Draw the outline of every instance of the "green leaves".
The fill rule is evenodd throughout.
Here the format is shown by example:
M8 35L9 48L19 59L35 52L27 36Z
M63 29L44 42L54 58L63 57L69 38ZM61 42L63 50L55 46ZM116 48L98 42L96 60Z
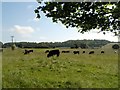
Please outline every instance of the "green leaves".
M38 13L36 18L38 18L39 20L40 16Z
M63 23L67 28L70 27L77 27L79 31L79 28L82 28L81 33L87 32L88 31L92 29L96 29L97 28L102 30L100 31L108 31L112 30L114 31L120 29L120 24L118 20L119 17L120 19L120 2L111 2L113 3L107 2L46 2L44 4L46 5L42 6L38 6L40 7L35 10L35 13L37 13L37 18L40 18L39 11L39 10L43 11L46 15L48 17L52 17L53 22L55 22L59 21ZM110 6L114 7L111 10ZM118 33L117 31L116 33Z
M39 13L38 9L35 9L34 11L35 13Z

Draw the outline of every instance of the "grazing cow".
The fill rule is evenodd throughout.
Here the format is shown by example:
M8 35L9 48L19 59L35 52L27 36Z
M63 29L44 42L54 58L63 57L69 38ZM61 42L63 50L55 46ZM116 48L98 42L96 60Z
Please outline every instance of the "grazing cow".
M73 51L74 54L79 54L79 51Z
M34 51L32 50L25 50L24 55L27 54L28 54Z
M50 50L46 50L45 53L48 53L49 51Z
M102 51L101 50L101 54L106 52Z
M84 53L85 53L85 51L81 52Z
M89 54L94 54L94 51L90 51Z
M48 58L52 56L57 55L57 58L60 54L60 51L58 50L50 50L48 54L47 55Z
M62 53L70 53L70 51L62 51Z

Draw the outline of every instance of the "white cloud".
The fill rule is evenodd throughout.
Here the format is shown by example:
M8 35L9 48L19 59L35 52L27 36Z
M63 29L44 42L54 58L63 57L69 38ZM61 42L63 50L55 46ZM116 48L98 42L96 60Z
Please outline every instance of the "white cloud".
M26 26L14 25L14 28L12 28L12 32L13 31L19 34L30 34L34 32L35 31L32 27L28 26Z
M10 32L13 34L11 35L15 35L17 38L24 39L29 39L33 37L33 35L31 34L33 34L35 30L30 26L26 26L14 25L13 28L10 29Z

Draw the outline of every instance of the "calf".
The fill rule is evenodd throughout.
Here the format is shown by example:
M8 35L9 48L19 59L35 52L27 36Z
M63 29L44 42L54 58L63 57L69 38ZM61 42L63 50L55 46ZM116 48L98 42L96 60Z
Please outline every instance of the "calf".
M74 54L79 54L79 51L73 51Z
M47 55L48 58L52 56L57 55L57 58L60 54L60 51L58 50L50 50L48 54Z

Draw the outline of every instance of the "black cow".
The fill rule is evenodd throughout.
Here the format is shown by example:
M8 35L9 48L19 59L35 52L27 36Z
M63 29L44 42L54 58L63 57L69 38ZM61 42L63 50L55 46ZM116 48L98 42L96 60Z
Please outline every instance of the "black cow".
M46 50L45 53L48 53L49 51L50 50Z
M106 53L103 51L101 51L101 53Z
M58 50L50 50L48 54L47 55L48 58L52 56L57 55L57 58L60 54L60 51Z
M90 51L89 54L94 54L94 51Z
M73 51L74 54L79 54L79 51Z
M85 53L85 51L81 52L84 53Z
M70 51L62 51L62 53L70 53Z
M33 50L29 50L29 52L33 52Z
M28 54L34 51L32 50L25 50L24 55L27 54Z

